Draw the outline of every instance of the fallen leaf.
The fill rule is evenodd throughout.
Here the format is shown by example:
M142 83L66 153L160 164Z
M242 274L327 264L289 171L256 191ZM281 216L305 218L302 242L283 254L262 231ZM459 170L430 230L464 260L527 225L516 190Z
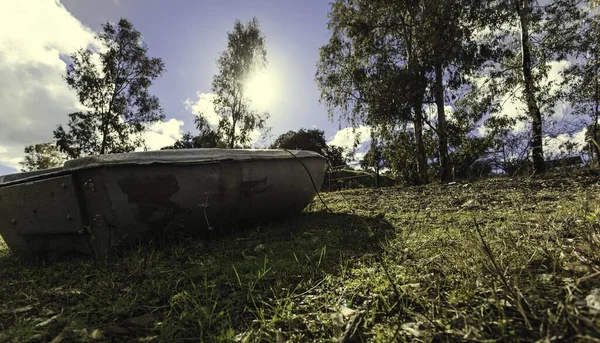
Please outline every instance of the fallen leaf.
M54 316L34 326L37 327L43 327L48 325L58 318L60 316L58 315L54 315Z
M101 330L99 329L95 329L91 332L90 337L93 339L101 339L103 338L103 334Z
M265 245L261 244L258 244L253 250L258 253L265 251L266 249Z
M348 318L352 316L358 312L358 311L347 307L343 307L341 310L341 314L346 318Z
M596 288L595 290L594 288L586 298L586 303L587 305L594 314L600 313L600 288Z

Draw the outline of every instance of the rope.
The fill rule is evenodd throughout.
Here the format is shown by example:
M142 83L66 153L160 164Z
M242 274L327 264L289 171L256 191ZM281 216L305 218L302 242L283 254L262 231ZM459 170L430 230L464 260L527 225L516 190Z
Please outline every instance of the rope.
M316 186L312 176L309 170L300 158L299 158L294 154L290 151L286 149L282 149L287 152L300 162L306 171L310 179L315 191L321 202L324 206L328 212L334 214L334 213L327 205L324 201L317 187Z

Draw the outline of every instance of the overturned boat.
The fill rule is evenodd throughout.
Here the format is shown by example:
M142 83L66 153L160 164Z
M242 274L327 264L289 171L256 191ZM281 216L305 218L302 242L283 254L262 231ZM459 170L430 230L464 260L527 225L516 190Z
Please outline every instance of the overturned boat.
M186 149L92 156L68 161L60 168L0 176L0 234L10 249L16 253L47 253L62 254L68 252L104 255L113 247L136 241L142 238L178 232L201 234L221 225L284 216L300 212L310 203L323 182L326 165L325 159L319 154L307 151L268 150Z

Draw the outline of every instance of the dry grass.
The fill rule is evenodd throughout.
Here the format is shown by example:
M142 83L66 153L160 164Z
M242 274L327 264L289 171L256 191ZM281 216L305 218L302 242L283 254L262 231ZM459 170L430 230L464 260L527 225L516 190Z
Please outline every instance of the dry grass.
M160 248L147 244L102 262L79 257L25 261L6 253L0 253L0 341L20 342L117 341L293 342L426 341L600 341L600 184L597 170L566 176L548 176L543 179L493 179L453 185L347 191L324 194L324 199L335 214L324 213L322 205L315 203L299 217L221 235L208 241L182 239Z

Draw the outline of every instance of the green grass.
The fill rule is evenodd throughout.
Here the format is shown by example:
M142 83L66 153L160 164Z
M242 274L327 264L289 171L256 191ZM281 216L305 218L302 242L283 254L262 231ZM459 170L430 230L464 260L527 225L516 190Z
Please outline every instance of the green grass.
M600 341L600 292L600 182L597 171L565 177L549 176L542 179L492 179L468 183L406 188L366 189L327 193L322 196L335 214L328 213L316 201L301 215L281 221L217 235L208 240L184 238L161 247L146 243L103 262L76 256L29 261L10 255L0 243L0 342L136 341L141 342L235 342L486 341Z

